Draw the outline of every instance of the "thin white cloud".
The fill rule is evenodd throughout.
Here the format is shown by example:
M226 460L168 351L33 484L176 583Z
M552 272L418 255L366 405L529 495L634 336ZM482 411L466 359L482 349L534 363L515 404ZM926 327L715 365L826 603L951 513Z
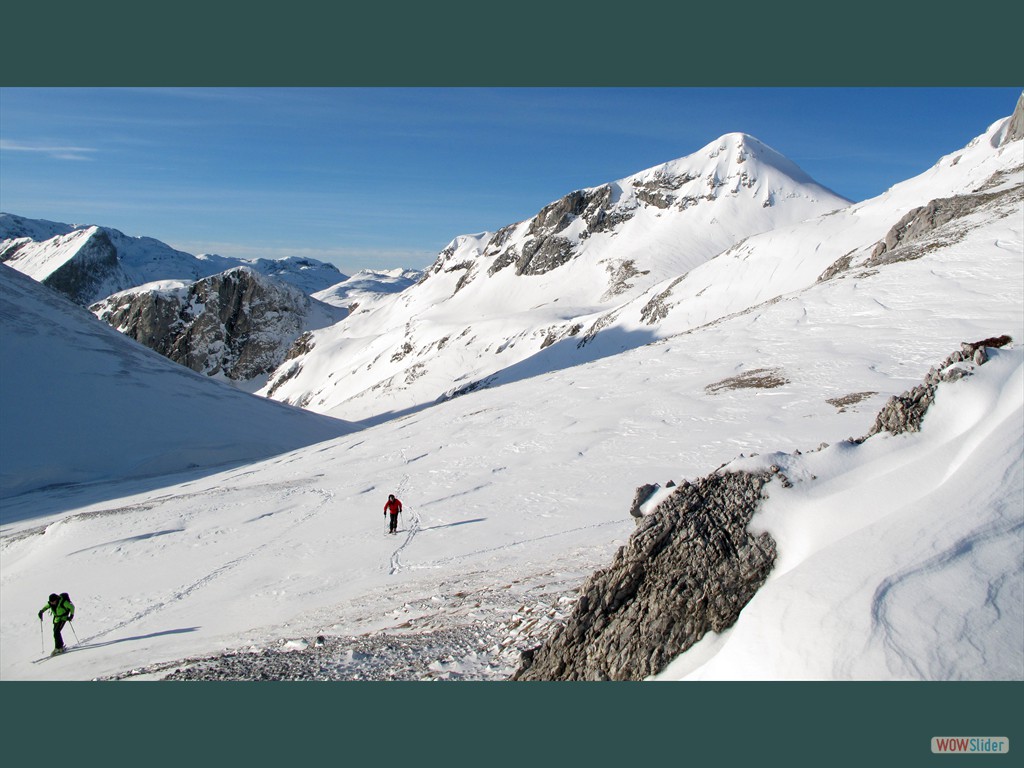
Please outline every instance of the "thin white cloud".
M24 152L45 154L54 159L75 161L92 160L92 153L99 151L95 148L76 146L62 146L27 143L0 139L0 151Z

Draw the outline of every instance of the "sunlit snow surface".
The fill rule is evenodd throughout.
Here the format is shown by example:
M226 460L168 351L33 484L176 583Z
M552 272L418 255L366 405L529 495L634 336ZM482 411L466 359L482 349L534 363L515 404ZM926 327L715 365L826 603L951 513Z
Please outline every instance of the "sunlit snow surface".
M634 528L628 509L637 485L698 477L732 461L784 463L795 487L769 487L770 498L753 522L779 541L778 567L729 633L704 640L664 672L666 679L1022 679L1022 484L1024 289L1021 215L986 219L959 240L921 258L826 281L783 282L776 301L731 308L708 325L671 327L651 343L571 367L539 365L533 373L356 432L220 472L122 481L114 469L91 485L40 491L3 499L0 674L3 679L86 679L176 669L180 659L277 648L329 677L372 677L371 633L423 640L422 677L499 677L512 669L520 641L567 611L573 590L624 543ZM875 437L858 447L843 441L866 433L887 396L909 389L961 343L1005 333L1018 341L964 380L944 385L921 434ZM35 615L51 591L69 591L77 604L77 653L33 665L49 646ZM817 267L808 229L794 229L776 241L803 245L789 254L764 246L765 257ZM94 382L79 373L52 397L88 390L116 401L119 383L112 374ZM907 193L885 216L876 207L863 247L898 220L913 195ZM401 534L388 537L382 504L392 492L406 504ZM117 452L119 428L99 425L88 442L101 452ZM48 430L37 435L57 465L73 446ZM956 187L919 181L917 206ZM454 631L460 639L433 658L426 639ZM988 134L973 172L997 154ZM168 416L153 428L153 440L177 428ZM4 444L4 457L17 455L13 441ZM209 432L225 428L211 417Z

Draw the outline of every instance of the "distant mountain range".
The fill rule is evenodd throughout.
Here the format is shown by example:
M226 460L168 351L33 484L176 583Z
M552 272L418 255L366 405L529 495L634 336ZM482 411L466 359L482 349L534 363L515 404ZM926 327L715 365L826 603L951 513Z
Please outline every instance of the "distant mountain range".
M240 266L246 266L257 272L290 283L306 293L322 290L347 279L334 265L311 259L292 257L280 260L264 259L247 260L208 254L191 255L150 237L132 237L110 227L72 225L42 220L33 220L7 213L0 213L0 261L60 291L77 303L87 306L118 292L153 282L168 280L197 280Z
M0 261L86 306L119 331L190 369L228 380L248 390L258 389L286 356L291 345L305 332L333 324L346 316L351 306L372 302L375 296L402 289L420 277L415 271L361 272L350 279L331 264L305 258L247 260L206 254L190 255L153 238L132 237L109 227L72 225L0 213ZM310 297L322 293L324 301Z

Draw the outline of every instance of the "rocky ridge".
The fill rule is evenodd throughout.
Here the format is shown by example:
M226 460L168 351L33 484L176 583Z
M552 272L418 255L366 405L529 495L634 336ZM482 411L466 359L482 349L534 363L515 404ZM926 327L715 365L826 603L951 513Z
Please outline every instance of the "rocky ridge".
M983 365L988 359L987 348L1003 348L1013 341L1008 334L971 343L963 343L960 350L955 351L937 366L930 369L923 383L900 395L891 397L878 414L875 422L868 434L854 441L859 443L881 432L896 434L920 431L925 414L934 400L939 384L969 376L973 366Z
M627 545L619 549L611 565L593 575L581 590L581 596L569 618L542 647L524 653L524 662L513 678L520 680L639 680L657 672L710 631L720 632L733 624L742 609L766 579L776 557L775 543L768 534L752 535L746 530L771 473L720 473L679 485L654 513L643 518Z
M781 490L793 486L776 464L761 472L719 470L701 479L678 486L645 517L638 509L658 488L653 483L638 487L631 512L639 524L627 544L619 549L610 565L591 576L580 590L580 597L565 622L556 626L542 645L526 649L512 680L640 680L658 673L673 659L711 631L720 632L730 627L768 576L777 555L776 544L768 533L752 534L747 527L769 484L777 477ZM882 432L898 433L918 431L940 383L971 375L973 368L988 361L987 349L1004 347L1013 340L1006 335L965 344L928 373L922 384L886 403L867 436L849 441L856 444Z

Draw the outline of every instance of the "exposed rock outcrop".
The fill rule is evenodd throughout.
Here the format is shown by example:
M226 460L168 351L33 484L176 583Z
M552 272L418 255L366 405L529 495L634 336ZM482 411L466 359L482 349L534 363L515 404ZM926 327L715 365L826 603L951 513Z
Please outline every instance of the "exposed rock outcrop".
M936 367L932 368L926 376L923 383L900 395L891 397L879 413L874 424L868 434L854 441L862 442L872 436L882 432L897 434L920 431L925 414L934 400L939 383L955 380L970 374L969 369L960 364L967 362L979 366L988 360L986 348L1001 348L1012 342L1011 337L1005 335L972 343L963 343L960 349L952 354Z
M346 311L316 302L294 287L260 275L245 266L189 284L161 285L117 294L90 308L98 317L125 334L174 361L198 372L214 375L220 374L235 381L248 381L269 373L284 361L291 345L312 327L319 327L345 317Z
M892 261L907 260L918 258L929 251L939 248L958 238L964 233L949 232L950 239L934 238L922 243L947 223L962 218L983 205L996 201L1005 196L1005 192L1000 193L963 195L932 200L926 205L911 210L896 223L875 247L864 266L870 268ZM911 250L907 248L914 243L920 243L921 247ZM902 254L894 255L897 249L902 249Z
M854 269L875 269L890 264L920 259L930 253L958 242L981 223L972 219L972 214L982 211L990 212L995 217L1019 216L1020 204L1024 198L1024 186L1020 182L1023 166L997 171L969 193L934 199L909 211L893 224L883 238L875 244L867 258L858 255L856 250L844 254L818 277L818 283L842 276Z
M776 558L776 544L768 532L752 534L747 527L763 497L765 486L775 477L781 490L793 485L774 464L764 471L729 471L724 467L695 482L684 482L645 516L640 509L660 487L652 483L638 487L630 512L639 525L626 545L618 550L610 566L593 574L581 588L579 599L565 622L557 626L542 645L524 650L514 680L640 680L657 673L707 633L726 630L766 580ZM1013 339L1002 336L965 344L929 372L923 384L888 401L868 435L852 442L859 443L884 430L896 434L918 430L939 384L970 375L972 367L987 362L989 349L1007 346Z
M741 609L764 582L776 558L775 542L767 534L753 535L746 529L772 473L720 473L678 486L653 514L643 518L626 547L621 547L609 568L596 572L583 587L581 596L569 618L544 645L528 654L512 679L527 680L638 680L660 671L671 659L694 644L709 631L721 631L734 623Z
M515 262L517 275L537 275L546 273L566 262L573 256L573 241L559 235L577 218L585 219L586 225L581 237L608 226L608 211L612 196L611 185L604 185L592 190L578 190L543 208L532 221L527 233L529 239L524 243L521 254Z
M641 508L661 487L657 484L645 484L637 488L630 510L630 515L637 519L638 524L644 518Z

